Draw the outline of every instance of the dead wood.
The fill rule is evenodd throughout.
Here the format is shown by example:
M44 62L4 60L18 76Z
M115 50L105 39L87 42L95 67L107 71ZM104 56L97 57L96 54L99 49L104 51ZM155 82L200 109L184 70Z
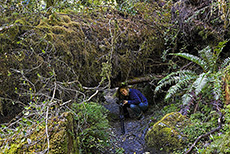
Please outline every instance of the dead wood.
M125 82L120 82L115 86L120 86L125 84L126 85L132 85L141 83L148 82L155 80L158 81L164 77L166 76L162 75L154 75L153 74L146 76L142 77L138 77L124 81Z

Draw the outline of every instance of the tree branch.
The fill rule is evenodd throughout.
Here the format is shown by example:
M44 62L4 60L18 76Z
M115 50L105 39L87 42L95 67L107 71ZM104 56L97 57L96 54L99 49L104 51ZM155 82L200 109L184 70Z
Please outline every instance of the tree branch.
M49 154L49 144L50 146L49 141L48 126L48 118L49 110L49 106L47 106L46 117L46 128L47 142L48 146L47 149ZM56 90L56 86L57 88L56 83L55 81L54 83L55 87L54 88L53 94L51 99L50 102L52 102L55 96Z

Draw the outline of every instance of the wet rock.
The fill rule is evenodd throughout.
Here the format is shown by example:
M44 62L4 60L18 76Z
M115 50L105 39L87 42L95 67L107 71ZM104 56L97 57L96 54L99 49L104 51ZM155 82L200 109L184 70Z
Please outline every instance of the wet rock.
M113 89L108 89L104 91L104 97L106 101L107 102L104 102L103 106L109 111L108 118L110 121L119 120L119 107L117 103L117 99L118 100L115 96L116 91L117 89L115 88Z
M152 128L150 128L146 134L145 139L147 146L151 148L152 147L155 149L159 150L163 150L162 149L167 152L174 151L174 150L183 148L183 142L185 141L185 137L184 136L180 131L186 124L185 121L185 117L178 112L173 112L166 115L159 121L154 124Z

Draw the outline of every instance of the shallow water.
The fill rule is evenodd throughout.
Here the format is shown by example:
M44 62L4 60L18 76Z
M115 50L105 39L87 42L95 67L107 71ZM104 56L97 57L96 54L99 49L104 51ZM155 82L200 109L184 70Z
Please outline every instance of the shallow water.
M165 152L155 150L155 149L151 148L151 149L146 147L144 138L146 133L149 128L149 126L150 120L152 116L151 107L149 108L147 112L144 113L144 117L140 120L136 120L134 113L129 108L128 110L130 114L131 118L125 119L125 134L122 134L119 118L119 107L115 100L111 97L108 94L105 98L107 103L104 105L110 112L110 119L111 131L113 135L113 137L116 142L116 147L120 147L124 149L125 153L126 154L144 154L142 153L151 154L165 154Z
M137 120L134 118L130 118L125 120L125 134L122 134L121 128L120 126L120 122L118 118L113 121L115 122L111 122L112 130L113 133L116 138L118 147L122 147L124 149L125 153L126 154L142 154L146 152L150 152L150 154L163 154L166 152L158 151L152 148L150 149L147 148L145 144L145 135L149 127L150 115L147 114L149 113L145 113L143 118L141 120Z

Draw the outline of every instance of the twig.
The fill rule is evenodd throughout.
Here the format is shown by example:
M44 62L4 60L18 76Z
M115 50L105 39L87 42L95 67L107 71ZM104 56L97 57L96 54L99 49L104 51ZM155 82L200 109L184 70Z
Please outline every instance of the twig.
M48 126L48 118L49 110L49 106L47 106L46 117L46 130L47 140L48 146L47 149L49 154L49 144L50 146L49 141ZM57 88L56 83L55 81L54 83L55 87L54 88L53 94L51 99L50 102L52 102L55 96L56 90L56 86Z
M48 147L47 148L49 154L49 144L50 146L49 141L48 127L48 116L49 106L47 107L46 116L46 131L47 141Z
M82 104L84 102L87 102L93 98L99 91L100 90L96 90L96 92L92 95L85 101L82 102L82 103L79 104Z
M65 102L60 105L61 106L63 106L71 102L71 100L69 100Z
M0 27L0 32L4 30L7 30L12 27L16 25L12 24L8 26L6 26Z
M189 63L182 67L180 70L182 70L192 64L194 62L189 62Z

